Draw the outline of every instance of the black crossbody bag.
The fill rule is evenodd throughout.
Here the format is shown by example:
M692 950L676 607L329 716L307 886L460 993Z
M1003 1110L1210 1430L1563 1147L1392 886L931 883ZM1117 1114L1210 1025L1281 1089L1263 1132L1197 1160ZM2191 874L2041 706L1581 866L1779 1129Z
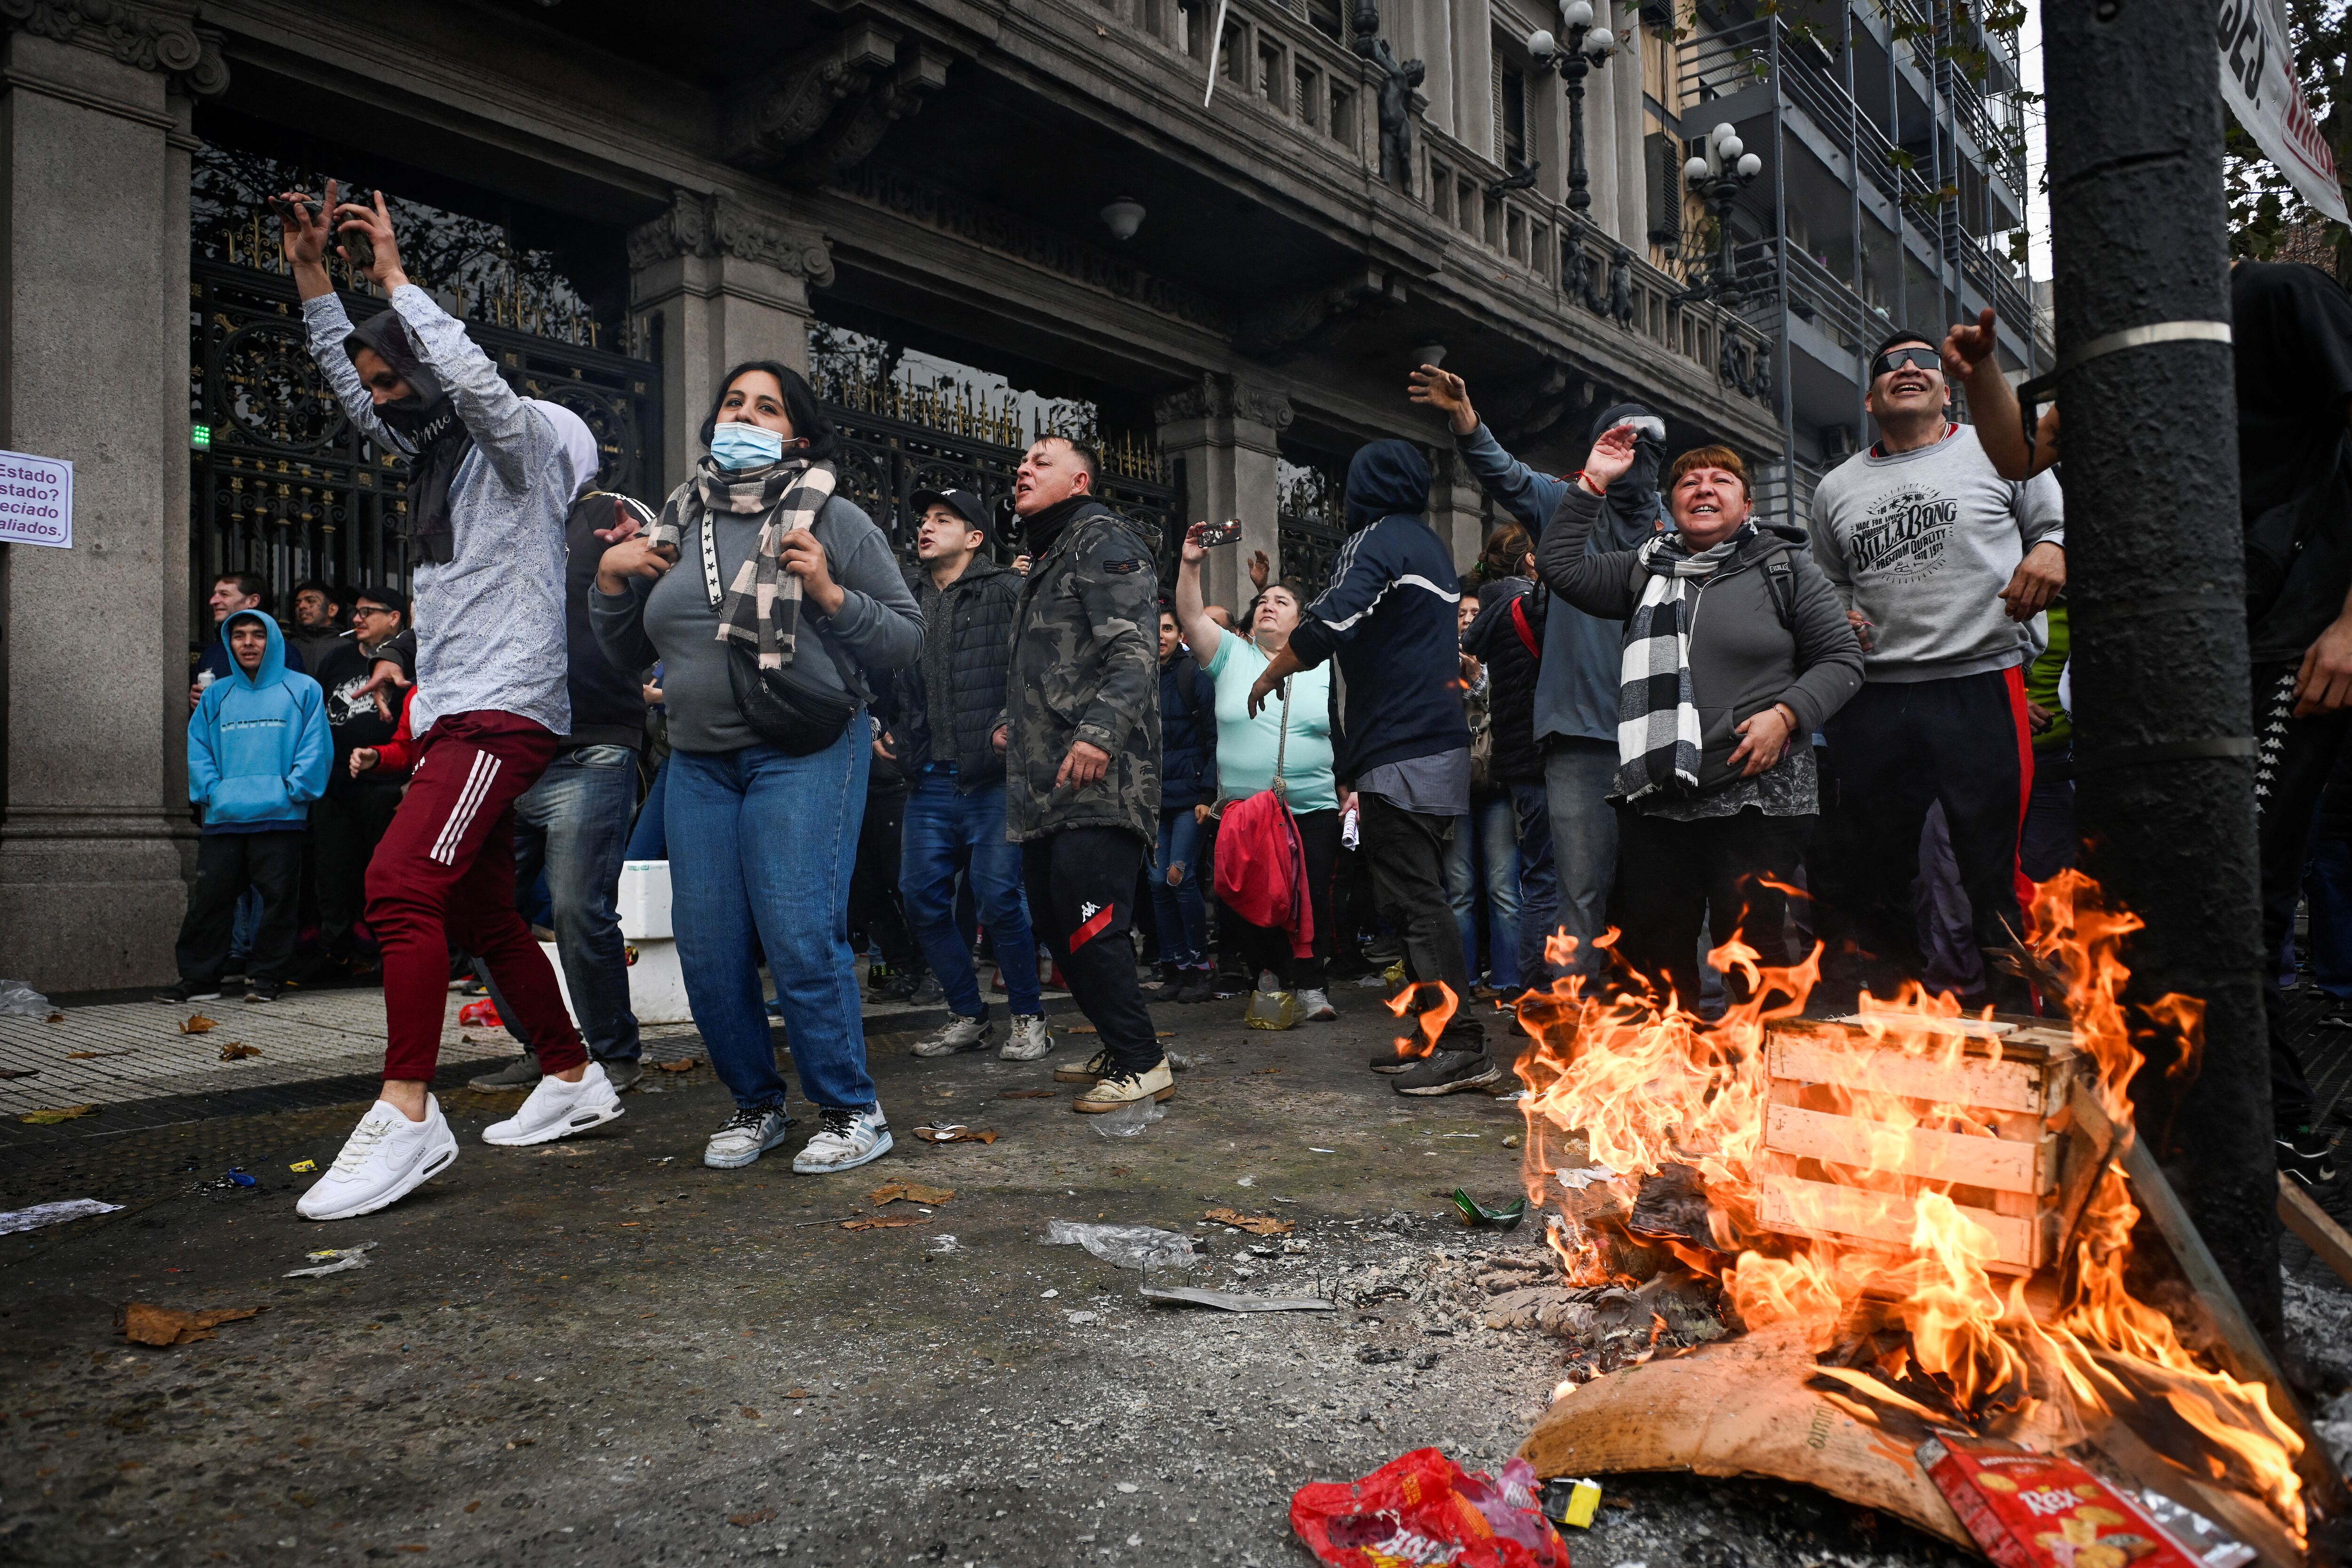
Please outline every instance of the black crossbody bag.
M787 680L783 671L761 669L756 653L737 638L726 638L730 687L740 714L746 725L764 742L792 756L806 756L824 751L838 742L861 705L855 673L842 670L839 660L833 661L851 693L838 698L806 690ZM701 526L701 553L708 601L715 611L721 606L722 597L713 528L706 516ZM833 654L822 633L811 626L806 631L830 660Z

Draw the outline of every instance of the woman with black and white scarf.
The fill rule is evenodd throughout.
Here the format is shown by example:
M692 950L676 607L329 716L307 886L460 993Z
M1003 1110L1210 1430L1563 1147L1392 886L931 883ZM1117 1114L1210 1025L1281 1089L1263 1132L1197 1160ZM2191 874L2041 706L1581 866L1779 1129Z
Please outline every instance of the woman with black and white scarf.
M706 1165L745 1167L787 1137L786 1084L777 1070L757 965L764 950L803 1092L820 1110L822 1125L793 1163L804 1174L852 1169L887 1152L893 1142L866 1067L859 992L845 915L871 763L870 673L911 666L922 654L923 619L879 528L835 489L837 437L802 377L783 365L758 361L734 368L700 434L709 451L647 533L615 543L602 559L590 612L600 642L616 666L635 670L661 658L672 752L664 786L674 928L692 1016L739 1110L709 1141Z
M1819 810L1811 735L1861 688L1863 654L1837 596L1810 555L1801 529L1753 521L1748 474L1738 454L1718 446L1686 451L1668 467L1665 489L1674 528L1628 550L1591 552L1586 548L1609 484L1634 460L1634 433L1629 425L1603 432L1539 542L1538 569L1556 595L1589 615L1624 621L1619 706L1619 766L1611 796L1620 814L1617 905L1622 930L1617 954L1660 994L1692 1009L1700 992L1696 947L1704 922L1718 946L1738 938L1768 967L1796 962L1785 934L1785 899Z

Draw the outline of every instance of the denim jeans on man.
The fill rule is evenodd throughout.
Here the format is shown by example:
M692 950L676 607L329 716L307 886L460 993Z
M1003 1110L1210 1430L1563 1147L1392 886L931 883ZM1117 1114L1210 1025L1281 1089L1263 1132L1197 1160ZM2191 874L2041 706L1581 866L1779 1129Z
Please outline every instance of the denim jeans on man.
M1185 967L1210 967L1205 906L1200 878L1199 848L1205 830L1191 805L1160 810L1158 840L1149 871L1159 931L1161 962ZM1171 871L1181 868L1181 879L1172 885L1168 881Z
M1556 926L1559 890L1550 836L1548 791L1542 784L1517 782L1507 785L1517 818L1519 884L1517 977L1520 984L1548 990L1549 978L1546 957L1547 942Z
M985 1005L974 974L970 944L960 928L956 911L957 876L961 870L973 891L976 918L991 935L1013 1016L1042 1014L1033 929L1024 890L1022 848L1006 837L1005 792L1002 784L968 794L958 793L954 765L932 763L914 779L905 806L899 875L904 912L953 1013L967 1019L985 1016Z
M638 1026L631 1008L626 951L617 915L616 894L635 795L638 756L630 746L602 744L562 749L540 778L515 804L516 881L520 898L529 899L543 871L559 954L572 1014L592 1056L599 1061L635 1061L642 1050Z
M782 1106L788 1087L778 1070L758 972L759 949L765 950L803 1095L819 1107L844 1109L871 1105L877 1096L867 1072L859 991L847 936L847 899L866 795L873 725L861 710L834 745L798 758L764 744L722 752L672 752L665 806L672 879L673 924L689 1007L716 1072L741 1110Z
M1549 832L1558 891L1554 923L1577 942L1572 962L1559 972L1591 976L1601 973L1593 942L1607 930L1607 910L1616 867L1618 827L1615 809L1606 799L1619 762L1614 742L1555 736L1545 756Z
M1519 873L1515 805L1507 793L1474 799L1470 815L1456 820L1445 867L1447 891L1461 936L1465 956L1475 980L1477 973L1477 896L1485 891L1487 914L1486 967L1490 984L1496 990L1515 990L1518 984Z

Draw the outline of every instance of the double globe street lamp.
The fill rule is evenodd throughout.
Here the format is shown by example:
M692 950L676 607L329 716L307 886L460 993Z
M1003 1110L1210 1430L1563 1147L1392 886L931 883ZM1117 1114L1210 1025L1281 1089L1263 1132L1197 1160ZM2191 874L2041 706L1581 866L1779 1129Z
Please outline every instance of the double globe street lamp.
M1733 126L1719 122L1709 132L1699 151L1684 166L1685 184L1706 203L1714 215L1718 241L1709 277L1696 280L1682 292L1685 301L1719 296L1726 303L1736 305L1744 292L1738 279L1729 212L1738 195L1759 174L1763 163L1757 153L1746 151Z
M1536 29L1527 38L1527 48L1538 70L1555 70L1565 84L1571 110L1568 206L1581 216L1591 206L1585 149L1584 108L1585 79L1591 70L1602 68L1618 47L1618 39L1608 26L1594 25L1596 14L1591 0L1568 0L1561 7L1564 44L1547 29Z

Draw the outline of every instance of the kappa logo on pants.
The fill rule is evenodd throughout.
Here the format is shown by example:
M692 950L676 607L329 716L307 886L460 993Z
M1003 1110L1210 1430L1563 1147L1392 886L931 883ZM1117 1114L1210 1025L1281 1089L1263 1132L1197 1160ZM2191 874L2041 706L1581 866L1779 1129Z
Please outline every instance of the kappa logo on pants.
M1071 952L1075 954L1079 948L1103 931L1113 919L1115 908L1108 906L1098 906L1088 900L1081 903L1080 911L1084 922L1072 935L1069 945Z
M429 858L445 865L455 865L457 849L501 769L502 760L488 751L476 751L467 779L429 852Z

